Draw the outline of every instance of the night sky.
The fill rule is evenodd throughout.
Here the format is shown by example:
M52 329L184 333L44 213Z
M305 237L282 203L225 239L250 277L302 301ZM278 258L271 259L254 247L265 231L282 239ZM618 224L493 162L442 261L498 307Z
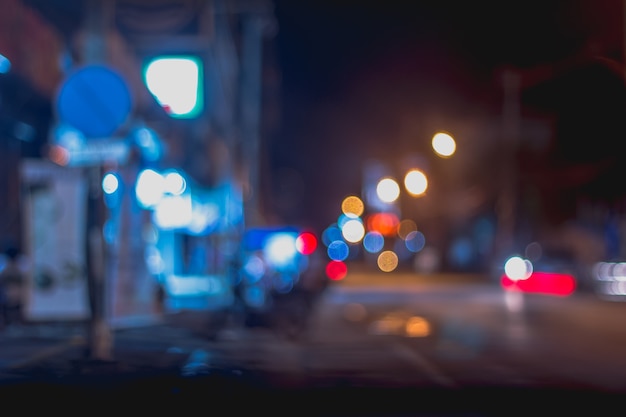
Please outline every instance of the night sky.
M304 221L317 227L333 220L341 198L348 194L360 192L362 163L373 157L392 159L409 152L425 151L434 130L445 129L455 118L498 118L503 97L499 75L504 67L537 68L581 54L599 55L621 61L623 49L622 1L613 0L581 0L504 2L500 1L351 1L275 0L278 33L275 40L282 79L282 122L280 130L271 140L271 162L275 175L276 203L287 221ZM326 202L319 202L318 195L326 196Z

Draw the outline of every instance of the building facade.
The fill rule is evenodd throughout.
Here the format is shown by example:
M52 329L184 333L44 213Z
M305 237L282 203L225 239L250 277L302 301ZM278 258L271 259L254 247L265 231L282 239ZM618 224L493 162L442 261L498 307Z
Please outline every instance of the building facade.
M27 155L17 151L12 155L1 153L9 162L2 167L18 173L24 157L43 159L59 165L54 152L62 147L56 132L65 125L55 108L58 92L71 75L88 65L104 65L122 76L133 100L132 112L112 136L124 139L129 149L122 159L99 155L93 163L81 165L86 188L101 184L90 176L95 172L100 179L108 173L114 173L122 185L114 211L102 191L86 205L85 239L87 258L83 267L88 279L104 272L107 283L100 293L108 295L108 313L112 318L152 314L155 310L154 296L160 272L167 271L178 276L193 275L222 276L226 273L232 253L224 252L227 243L236 240L245 226L263 221L262 206L261 144L266 126L263 122L265 57L264 46L274 31L271 1L152 1L129 0L107 1L75 0L69 1L9 0L9 14L3 12L0 39L0 52L12 61L12 74L28 83L48 112L32 110L38 116L37 151ZM163 227L154 222L154 212L143 207L136 200L135 187L138 176L145 168L161 172L176 170L181 171L199 194L208 195L222 208L234 204L238 210L219 211L219 227L207 228L206 233L188 233L185 228ZM199 58L203 66L202 97L205 106L196 117L184 120L171 117L150 92L144 80L144 64L155 57L187 54ZM0 190L14 195L4 209L12 212L12 216L21 216L19 185L14 180L17 176L6 174ZM154 241L155 233L169 243L160 247L161 262L169 262L166 268L151 271L147 249ZM162 150L156 158L146 156L137 135L146 131L152 132ZM11 229L3 232L8 238L23 240L26 227L10 222ZM90 229L97 225L99 243L91 241ZM2 142L7 147L26 146L14 140ZM93 138L86 138L87 149L92 149ZM8 118L13 123L19 119L11 114ZM99 264L104 271L93 272Z

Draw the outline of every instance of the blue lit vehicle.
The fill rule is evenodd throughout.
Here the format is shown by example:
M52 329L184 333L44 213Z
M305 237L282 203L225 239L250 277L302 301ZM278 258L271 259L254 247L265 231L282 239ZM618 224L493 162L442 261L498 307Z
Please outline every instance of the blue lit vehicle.
M284 332L291 337L296 337L306 330L306 323L312 308L315 298L324 288L326 279L316 260L315 253L317 240L314 234L295 227L282 226L255 228L247 230L242 239L239 259L240 263L236 274L235 291L237 302L237 308L245 325L249 327L258 326L271 327Z

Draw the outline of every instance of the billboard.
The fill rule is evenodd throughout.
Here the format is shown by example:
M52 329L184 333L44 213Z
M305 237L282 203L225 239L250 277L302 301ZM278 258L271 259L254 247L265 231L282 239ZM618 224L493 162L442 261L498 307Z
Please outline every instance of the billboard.
M21 170L25 241L24 253L31 263L28 272L28 287L24 312L26 319L31 321L78 320L88 319L90 310L87 295L86 245L85 224L87 193L87 184L80 169L61 167L44 160L31 160L25 159Z

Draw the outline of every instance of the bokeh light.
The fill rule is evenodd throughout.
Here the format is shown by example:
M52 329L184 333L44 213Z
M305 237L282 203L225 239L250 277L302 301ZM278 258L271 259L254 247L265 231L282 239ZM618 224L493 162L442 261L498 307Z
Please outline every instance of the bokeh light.
M183 57L159 57L149 62L144 71L144 80L146 85L159 104L171 115L175 117L194 117L202 110L203 102L200 92L202 85L202 64L199 58L191 56Z
M406 239L409 234L409 233L417 231L417 227L416 222L410 219L403 219L399 224L397 230L398 235L401 239L406 240Z
M164 190L165 188L163 178L159 173L151 169L145 169L138 174L135 191L139 204L145 208L153 207L162 199Z
M532 272L528 278L524 279L513 279L505 274L501 278L501 285L503 289L510 291L561 296L569 296L576 290L576 279L573 275L566 273L544 272Z
M396 253L392 251L384 251L378 256L377 263L380 270L384 272L390 272L396 269L398 265L398 257Z
M417 230L416 231L410 232L404 241L405 245L406 243L406 248L412 252L418 252L422 250L426 244L426 239L423 233Z
M343 213L348 216L355 217L359 217L363 214L364 208L364 203L359 197L355 196L347 196L342 202L341 208Z
M454 139L448 133L439 132L433 136L432 143L433 150L441 157L448 157L452 156L455 152L456 148L456 144Z
M108 173L106 174L105 174L102 180L102 187L103 191L107 194L111 194L115 193L118 189L119 185L119 180L116 174L112 173Z
M397 200L399 196L400 192L400 188L398 184L394 179L388 177L380 180L377 185L376 191L378 196L383 202L387 203L391 203Z
M364 236L363 241L363 246L366 251L370 253L376 253L380 252L383 248L385 243L384 236L380 233L376 231L370 231Z
M48 158L53 162L58 165L63 166L68 166L70 159L70 155L68 150L62 146L56 145L52 145L49 149L48 154Z
M105 241L109 244L113 245L118 235L117 232L116 222L110 219L109 219L103 223L102 234Z
M606 296L619 297L626 295L626 262L615 262L601 261L594 263L591 270L593 278L596 282L595 287L599 294Z
M506 261L504 266L504 270L507 277L514 281L528 279L531 275L533 271L532 263L529 261L518 256L513 256Z
M296 245L296 236L291 233L277 233L269 237L268 237L264 247L264 253L268 263L279 269L293 264L297 252Z
M243 268L244 275L243 279L250 284L258 282L263 276L266 272L266 266L264 261L262 257L257 254L252 254L244 261Z
M365 229L362 222L358 219L352 219L344 224L342 228L342 234L346 241L351 243L355 243L360 242L363 238L365 233Z
M9 59L5 56L2 54L0 54L0 74L4 74L8 73L11 67L11 63Z
M203 202L192 196L192 217L189 224L186 227L188 232L195 234L201 234L206 232L207 228L214 226L217 224L220 215L218 206L213 202Z
M347 266L344 262L332 260L333 261L328 262L325 269L327 277L332 280L340 280L344 279L348 272Z
M54 128L54 142L58 145L70 151L75 151L79 150L84 149L87 142L84 134L75 128L68 125L64 123L59 123L59 125Z
M186 189L186 181L180 173L176 171L172 171L165 174L164 179L164 191L170 193L174 195L181 195Z
M406 189L410 194L414 196L418 196L423 195L426 191L428 187L428 181L426 176L421 170L414 169L407 173L404 179L404 184Z
M405 328L407 337L424 337L429 336L431 332L430 323L425 318L417 316L412 316L407 320Z
M316 250L317 246L317 238L314 233L310 232L303 232L296 238L296 248L301 254L308 255L312 254Z
M384 236L394 237L397 234L398 226L400 222L397 216L393 213L375 213L367 218L367 227L369 231L375 231L380 233Z
M146 159L147 161L154 162L158 161L163 155L164 151L163 146L160 141L156 132L146 127L139 127L134 133L134 139L141 152L142 158Z
M338 228L341 230L342 230L346 223L350 221L355 219L355 217L353 216L349 216L345 214L342 213L338 218L336 223Z
M342 240L336 240L331 243L328 247L327 251L328 257L332 260L339 261L343 261L347 259L349 255L349 248L347 244Z
M322 241L327 248L332 242L338 240L342 240L343 239L341 231L337 225L338 224L334 224L329 226L323 231L322 236Z
M154 207L154 214L153 218L155 222L160 228L167 229L172 229L183 228L190 224L193 218L193 214L192 199L190 195L176 196L166 195L162 196L156 193L149 196L152 198L158 198ZM146 198L140 200L145 204Z

